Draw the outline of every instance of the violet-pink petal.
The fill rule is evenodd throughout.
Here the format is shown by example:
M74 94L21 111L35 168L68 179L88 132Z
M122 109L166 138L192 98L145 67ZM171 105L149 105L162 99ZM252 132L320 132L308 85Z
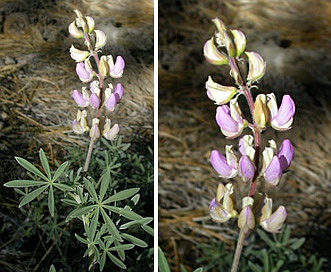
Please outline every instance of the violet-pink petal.
M225 156L218 151L216 150L214 150L211 152L210 161L214 169L218 172L220 176L225 177L230 177L233 169L228 164Z
M110 111L113 111L115 106L116 106L117 103L116 98L113 92L108 99L105 104L107 109Z
M283 224L287 217L287 212L284 206L280 206L267 220L267 224L270 228L269 232L270 231L274 233L278 233L283 225Z
M122 98L124 94L124 88L122 84L120 83L118 83L115 88L114 93L115 94L116 94L118 98L117 102L119 102Z
M124 59L121 56L117 56L116 61L114 65L113 70L114 74L119 74L123 71L125 67L125 63Z
M210 208L214 208L218 206L222 206L220 204L216 199L217 198L213 198L213 199L210 204L209 206Z
M295 104L291 97L288 95L284 95L282 99L282 102L277 115L276 114L275 119L279 125L280 126L284 125L294 116L295 112Z
M90 97L90 103L92 107L96 109L99 108L100 104L100 98L94 93L92 93Z
M278 185L274 183L279 183L276 181L278 181L282 174L282 171L281 167L280 162L277 156L274 156L273 158L267 167L265 171L265 177L266 181L272 184L276 185Z
M86 101L83 97L83 96L78 90L74 90L73 94L72 95L72 96L74 100L77 104L78 106L82 107L86 107L88 105L88 101Z
M218 107L217 106L216 119L217 123L222 130L229 132L234 133L238 132L239 128L239 126L237 122L231 117L230 113L230 109L228 105L223 105Z
M239 174L243 179L246 182L253 179L255 173L255 169L254 165L247 155L243 155L245 156L242 156L239 162Z
M77 62L76 68L76 72L79 77L83 79L89 79L91 74L86 71L84 62L79 62L78 64Z
M290 140L289 139L285 139L282 143L279 150L278 155L282 171L285 171L290 165L294 157L295 153L294 148Z

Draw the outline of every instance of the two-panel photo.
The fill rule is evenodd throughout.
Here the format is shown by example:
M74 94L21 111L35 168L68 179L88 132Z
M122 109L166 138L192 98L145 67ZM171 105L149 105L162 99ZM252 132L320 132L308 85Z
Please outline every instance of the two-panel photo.
M6 0L0 0L0 272L69 272L94 271L125 272L331 272L331 19L331 2L327 0L245 0Z

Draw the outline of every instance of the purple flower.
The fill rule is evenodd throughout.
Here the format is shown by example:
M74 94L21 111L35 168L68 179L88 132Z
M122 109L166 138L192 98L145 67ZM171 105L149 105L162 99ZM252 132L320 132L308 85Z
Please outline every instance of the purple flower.
M279 182L283 172L281 166L278 156L274 156L266 168L264 173L264 177L267 183L268 183L274 186L277 186Z
M123 58L121 56L117 56L115 64L111 55L109 57L108 55L109 72L110 76L114 78L118 78L122 77L125 66L125 62Z
M119 126L120 125L116 124L111 127L111 120L107 118L105 122L103 133L103 136L108 140L114 140L117 136L119 132Z
M111 93L109 97L105 103L105 105L107 109L107 110L112 111L114 111L115 107L117 104L117 102L116 97L114 93Z
M267 231L273 233L279 233L281 228L283 225L287 217L287 213L285 207L283 206L279 206L277 210L273 213L272 212L272 199L267 197L266 197L264 202L265 202L263 207L262 208L262 214L260 220L260 225Z
M96 93L92 93L90 97L90 105L93 106L91 107L95 109L99 108L100 104L100 99Z
M76 65L76 72L80 79L83 83L86 83L91 81L93 77L93 71L90 62L87 60L84 61L86 62L78 62Z
M253 146L254 142L254 137L251 135L246 135L241 138L240 137L239 144L239 153L240 151L241 155L245 155L249 157L251 161L253 161L255 156L255 150Z
M239 175L242 179L245 182L252 181L253 177L254 179L255 171L255 167L253 163L248 156L244 155L245 156L242 156L239 162Z
M112 93L110 93L112 91L109 89L108 88L110 95L108 94L109 96L105 103L106 108L110 111L114 111L115 107L119 102L123 96L124 94L124 89L121 83L118 83L115 88L114 92Z
M124 94L124 89L122 84L120 83L118 83L115 88L114 93L114 94L116 98L117 103L119 103L119 102L122 98Z
M236 169L238 168L237 164L237 160L231 149L231 146L226 146L227 148L227 152L226 157L218 151L214 150L211 152L210 161L213 167L220 176L220 177L227 178L232 178L237 175L238 170Z
M290 140L289 139L285 139L282 143L280 149L279 147L278 157L280 162L281 168L283 172L287 169L288 169L294 157L295 151L294 153L294 148Z
M89 96L85 89L83 89L83 93L81 93L77 90L74 90L72 96L74 100L77 104L78 106L83 107L87 107L89 104Z
M254 214L252 210L252 207L254 203L254 199L250 197L247 196L243 198L243 207L239 215L238 220L238 227L243 230L246 235L249 231L250 230L254 229L255 225L255 218Z
M227 105L222 105L217 108L216 117L217 124L218 124L222 132L226 137L230 138L234 138L240 135L244 128L244 122L242 118L241 117L241 113L237 111L236 107L231 108L234 109L231 111L229 106Z
M274 129L282 131L290 129L293 122L293 118L296 110L295 104L293 100L289 95L285 95L283 96L281 105L279 109L277 107L276 99L274 94L273 93L268 95L269 99L268 106L270 110L271 116L271 125Z
M90 131L90 137L96 139L100 137L99 120L98 118L94 118L92 121L92 125Z
M210 204L209 209L211 218L215 221L218 222L223 223L227 221L233 216L231 212L232 211L227 211L222 204L221 204L214 198Z
M87 114L86 110L81 111L79 110L78 110L76 119L73 121L72 126L73 130L76 134L80 134L84 133L84 132L89 130L89 128L87 122L88 122L87 118Z
M230 182L225 186L221 183L220 183L217 190L217 194L216 198L214 198L210 204L209 208L212 219L218 222L225 222L229 220L229 219L237 216L238 212L234 209L235 204L234 206L233 200L231 196L233 193L233 186Z

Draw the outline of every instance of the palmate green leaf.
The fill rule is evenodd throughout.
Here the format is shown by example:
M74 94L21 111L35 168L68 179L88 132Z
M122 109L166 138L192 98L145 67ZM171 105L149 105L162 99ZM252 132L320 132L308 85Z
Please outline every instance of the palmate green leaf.
M299 239L295 239L293 243L290 247L291 249L295 251L296 250L300 248L304 243L305 242L305 238L301 238Z
M263 259L264 269L265 272L270 272L270 263L268 254L267 250L263 249L262 252Z
M290 226L285 226L282 231L281 234L281 241L283 244L287 244L290 238L291 230Z
M109 229L109 230L116 240L121 241L123 241L120 235L118 230L115 225L112 221L110 217L108 215L102 207L101 209L101 213L103 218L107 225Z
M108 175L104 175L101 182L100 191L100 201L102 201L109 187L111 177L110 176L109 172L108 171Z
M91 220L90 225L88 231L88 238L89 236L91 240L94 240L95 235L98 223L99 215L99 208L96 208L93 216Z
M108 257L109 257L114 264L123 269L126 269L126 265L118 258L109 252L107 252Z
M88 245L89 243L87 240L81 237L77 234L75 234L76 239L82 243Z
M52 264L50 267L49 272L56 272L55 266Z
M37 197L49 187L49 184L48 184L46 185L45 185L31 192L25 196L19 204L19 207L21 207L25 205Z
M48 194L48 206L50 213L53 218L54 214L54 195L53 186L50 186L50 188Z
M124 245L120 245L109 248L110 251L127 250L129 250L135 247L134 246L133 244L122 244Z
M125 250L121 249L118 249L117 252L119 258L123 261L125 261L126 255ZM116 247L122 245L117 241L115 241L114 244L115 244L114 246Z
M161 248L159 246L158 248L158 261L159 271L162 272L171 272L169 266L169 265L165 256Z
M68 199L67 199L62 199L61 201L66 204L70 206L74 206L77 207L81 205L79 204L74 200Z
M69 213L66 219L67 223L71 218L78 217L79 217L83 215L87 214L91 212L96 208L99 207L95 204L93 205L86 206L84 207L80 207L74 210Z
M48 178L48 180L51 180L51 173L48 161L46 156L43 150L41 148L39 151L40 162L41 161L43 167Z
M98 202L98 197L94 187L90 181L88 179L84 178L84 181L86 185L86 188L92 197L95 202Z
M106 252L104 252L101 257L100 262L100 271L103 271L105 265L106 259L106 255L107 257Z
M154 236L154 229L151 227L147 225L143 225L140 227L146 231L146 232L152 236Z
M258 229L257 232L260 237L270 248L276 252L277 252L277 248L275 242L271 240L267 234L263 231Z
M137 205L138 202L140 198L140 194L137 194L131 198L131 201L135 204L133 205Z
M25 188L26 187L39 186L44 185L49 183L44 181L25 180L12 180L14 181L10 181L4 184L5 187Z
M49 181L49 179L38 169L32 164L26 160L22 158L18 157L15 157L16 161L24 168L30 172L38 176L46 181Z
M138 238L133 236L126 233L121 233L121 236L128 241L140 247L146 247L148 246L147 243L142 240Z
M253 271L251 272L263 272L265 271L261 269L261 268L250 261L248 263L249 268Z
M279 260L278 260L275 267L275 271L280 271L281 267L284 265L284 261L285 260L281 259Z
M55 181L61 176L66 169L69 163L68 161L63 163L59 166L59 167L55 172L53 176L52 180Z
M57 188L58 189L59 189L64 192L73 191L74 189L68 185L61 183L53 183L53 186Z
M105 204L109 204L108 203L122 200L127 199L137 193L140 189L141 188L130 188L132 189L127 189L116 193L101 203Z
M122 208L107 205L103 206L103 207L122 216L128 219L133 220L138 220L142 219L142 216L132 211Z
M143 219L134 220L126 223L122 225L121 225L120 229L126 229L130 227L135 226L145 225L151 222L152 220L153 222L153 218L151 217L147 217L145 218L141 218Z

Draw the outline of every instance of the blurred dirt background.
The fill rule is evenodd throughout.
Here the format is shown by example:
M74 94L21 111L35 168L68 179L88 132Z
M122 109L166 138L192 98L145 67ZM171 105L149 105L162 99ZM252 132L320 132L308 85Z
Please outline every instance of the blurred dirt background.
M295 237L306 237L304 252L308 255L316 253L330 262L331 238L331 158L331 58L329 53L331 42L331 1L313 0L292 1L280 0L263 1L223 0L218 1L178 0L165 0L159 2L159 183L159 243L168 258L173 271L178 271L181 263L191 272L200 265L195 262L201 253L195 244L223 240L230 248L234 248L237 231L236 224L216 224L209 219L208 206L214 196L219 179L209 163L210 150L217 149L223 152L225 143L237 145L237 140L231 141L225 139L214 120L216 106L207 97L204 85L208 75L212 75L216 82L226 85L229 78L228 71L208 64L203 58L202 49L205 41L213 35L215 28L211 20L216 17L220 18L231 28L239 29L245 32L248 42L247 50L258 52L267 60L267 72L260 84L260 92L276 92L279 98L287 92L296 100L297 112L293 129L287 132L275 132L268 128L263 136L264 140L274 138L279 142L285 138L291 139L295 146L296 156L290 170L283 178L277 191L272 193L275 207L285 205L288 211L288 222Z
M20 177L21 171L13 156L19 156L38 163L38 150L42 147L52 161L62 162L68 148L78 145L87 150L88 140L86 136L77 136L71 130L71 124L76 115L77 108L71 96L74 89L80 89L82 85L75 72L75 61L70 58L69 49L72 43L78 48L84 49L77 40L68 35L68 26L75 18L74 9L78 9L85 15L93 16L96 28L104 31L108 37L106 46L103 50L103 54L122 55L126 62L126 67L123 77L119 80L125 88L125 95L113 118L120 124L123 142L139 141L153 145L153 101L154 97L153 66L154 5L152 0L145 1L117 0L30 0L0 0L0 168L0 184ZM13 198L13 190L8 190L0 186L0 223L1 233L6 233L6 222L17 213L17 202ZM7 237L0 237L0 247L10 239L10 232ZM4 267L1 262L0 267Z

